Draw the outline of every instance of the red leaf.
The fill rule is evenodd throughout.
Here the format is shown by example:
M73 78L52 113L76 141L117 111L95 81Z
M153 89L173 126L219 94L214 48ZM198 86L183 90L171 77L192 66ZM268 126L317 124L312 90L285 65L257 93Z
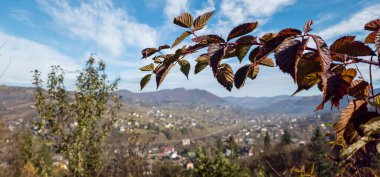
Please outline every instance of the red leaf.
M320 57L319 57L322 69L323 72L325 73L329 69L332 62L332 61L329 49L327 45L324 40L320 37L315 35L310 35L313 39L317 47L318 51Z
M187 13L182 13L181 15L175 18L174 17L173 23L185 28L190 28L193 24L193 18L191 14Z
M221 64L219 69L216 75L217 81L222 85L230 92L233 86L234 79L234 75L231 67L227 64Z
M194 31L196 31L204 28L205 24L206 25L208 21L211 17L215 11L210 11L212 12L208 12L201 15L195 19L194 23L193 27L194 25Z
M352 81L356 75L356 70L351 68L348 69L343 71L342 74L326 73L322 75L323 89L323 98L322 103L315 109L319 110L323 109L325 103L329 100L331 101L331 105L336 107L339 108L339 104L344 95L346 95L349 87L350 87Z
M248 23L242 24L234 28L229 34L227 40L228 41L236 37L238 37L249 33L253 31L258 26L258 22L251 22L253 23Z
M289 39L289 40L284 41L276 51L275 54L276 63L283 72L291 75L294 80L295 78L295 66L297 54L300 47L302 43L298 40Z
M304 34L306 34L312 30L311 26L313 25L313 20L310 20L306 22L304 26L304 28L303 31L304 29Z
M337 52L341 50L345 47L351 43L355 41L355 36L344 36L340 38L335 41L330 47L330 51Z
M247 64L240 68L236 71L234 80L235 86L238 90L239 89L244 86L244 84L249 72L251 71L253 67L252 64Z
M141 58L146 58L152 55L157 52L157 49L155 48L145 48L147 49L143 49L142 52L143 57Z
M160 66L157 71L156 74L156 78L157 90L158 88L163 81L170 70L174 64L172 63L168 64L170 65L165 65L165 64Z
M369 22L366 24L365 25L364 29L367 30L372 31L376 31L380 29L380 19L375 19L377 20L374 20L370 22Z
M302 33L300 30L291 28L287 28L282 30L276 35L279 36L294 36L301 35Z
M309 38L306 38L305 40L304 38L301 44L297 50L296 56L295 59L295 66L294 64L295 71L295 75L294 80L297 81L297 80L298 64L307 46Z
M345 36L336 40L330 47L330 51L333 52L341 54L346 54L349 56L355 56L353 57L360 56L368 56L375 55L371 48L363 43L359 41L355 41L355 36ZM343 55L333 54L332 57L335 61L340 61L344 62L346 60Z
M283 41L284 41L290 36L276 36L276 37L266 42L261 48L259 52L256 57L256 61L266 57L281 45Z
M374 43L375 43L375 37L378 31L374 31L370 33L370 35L369 33L365 39L365 44Z
M211 67L214 74L215 77L217 73L219 68L220 63L223 58L225 54L225 48L221 48L215 52L210 58L210 67Z
M192 39L192 41L198 43L203 44L220 43L224 43L225 41L224 39L219 36L215 35L202 35L204 36L199 36L195 38Z

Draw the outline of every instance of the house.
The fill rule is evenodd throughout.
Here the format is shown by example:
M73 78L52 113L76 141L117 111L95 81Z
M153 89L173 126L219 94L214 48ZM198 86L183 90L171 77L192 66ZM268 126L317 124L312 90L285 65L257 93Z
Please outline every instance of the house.
M168 156L175 151L174 147L170 146L166 146L168 147L164 147L164 155L167 156Z
M194 169L194 164L190 162L186 164L186 169L191 170L189 169Z
M190 139L183 139L182 141L182 145L185 146L190 145L191 142Z

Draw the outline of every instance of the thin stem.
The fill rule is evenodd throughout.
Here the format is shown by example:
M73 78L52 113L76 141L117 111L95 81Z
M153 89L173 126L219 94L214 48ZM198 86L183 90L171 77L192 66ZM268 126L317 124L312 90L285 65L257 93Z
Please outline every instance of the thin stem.
M273 171L279 176L281 176L270 164L267 160L266 162Z
M359 73L362 79L364 79L364 78L356 63L352 63L355 65L356 69Z
M376 95L374 93L373 83L372 72L372 64L369 64L369 69L370 83L371 90L372 96ZM371 56L370 61L373 61L373 56ZM378 113L378 109L376 108L375 107L376 113Z

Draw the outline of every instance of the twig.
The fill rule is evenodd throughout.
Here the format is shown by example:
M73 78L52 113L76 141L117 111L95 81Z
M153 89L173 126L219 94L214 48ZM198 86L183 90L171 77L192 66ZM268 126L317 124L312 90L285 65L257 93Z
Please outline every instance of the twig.
M266 162L270 167L277 175L281 177L281 175L272 167L268 161L266 161Z
M372 74L372 64L369 64L369 69L370 83L371 90L372 96L376 95L374 93L373 83ZM370 61L373 61L373 56L371 56ZM376 113L378 113L378 109L376 108L375 107Z

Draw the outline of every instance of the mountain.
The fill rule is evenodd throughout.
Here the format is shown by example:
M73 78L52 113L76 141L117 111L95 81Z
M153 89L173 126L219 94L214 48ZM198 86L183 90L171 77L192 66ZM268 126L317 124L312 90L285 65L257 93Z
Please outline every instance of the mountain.
M230 96L228 97L224 97L225 100L234 105L237 106L253 109L270 106L280 101L282 101L290 98L290 96L282 95L281 96L267 97L234 97Z
M137 104L143 106L169 106L198 105L202 104L211 105L215 105L232 106L242 108L249 109L256 113L269 114L274 113L297 114L312 114L316 106L320 104L322 97L321 95L313 96L286 96L286 95L270 97L226 97L222 98L204 90L196 89L190 89L179 88L175 89L162 90L155 92L144 92L136 93L126 90L120 90L115 93L121 96L121 101L127 104ZM0 100L2 104L0 104L0 113L1 111L1 107L5 108L10 107L20 107L22 104L25 109L33 105L33 88L14 87L4 86L0 86ZM347 105L347 99L342 99L341 108ZM325 110L329 110L330 104L326 103Z
M205 104L220 105L228 103L226 100L211 93L204 90L196 89L191 89L177 88L175 89L170 89L162 90L154 92L148 92L134 93L130 91L126 90L120 90L115 92L122 97L122 102L129 102L136 103L136 102L148 104L169 103L176 103L199 104Z

